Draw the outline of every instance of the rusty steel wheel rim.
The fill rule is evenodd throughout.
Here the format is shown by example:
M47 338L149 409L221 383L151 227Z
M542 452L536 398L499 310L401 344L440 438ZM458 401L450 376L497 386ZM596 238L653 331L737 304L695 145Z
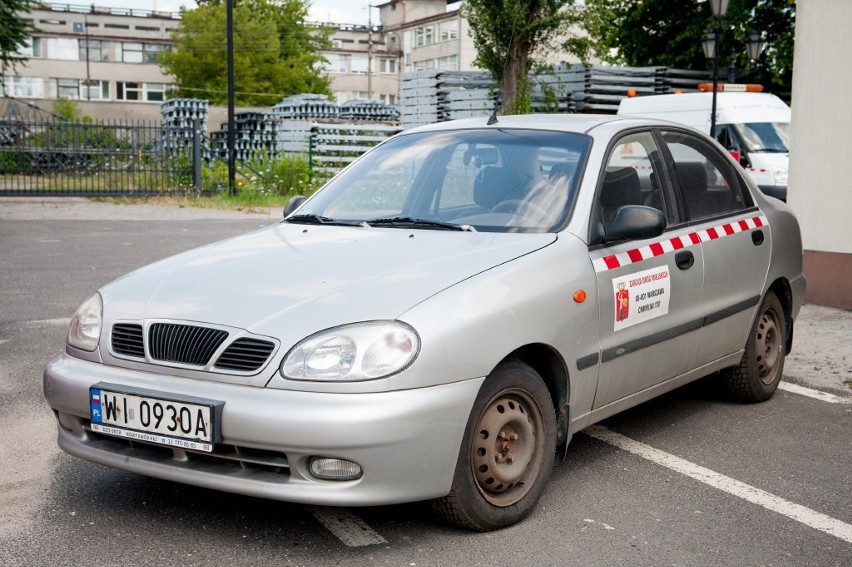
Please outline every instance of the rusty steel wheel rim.
M481 414L473 441L471 462L476 483L482 495L492 504L498 506L509 506L521 500L529 491L541 465L544 436L542 416L535 402L527 393L519 390L513 390L497 395Z
M768 308L762 313L758 322L755 338L755 352L759 378L765 385L769 385L775 380L777 371L782 357L783 340L779 315L773 308Z

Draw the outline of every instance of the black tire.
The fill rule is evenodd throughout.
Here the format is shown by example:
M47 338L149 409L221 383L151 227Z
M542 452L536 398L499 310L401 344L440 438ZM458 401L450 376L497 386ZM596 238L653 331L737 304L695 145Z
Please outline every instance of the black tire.
M509 361L498 366L485 380L473 405L461 446L450 494L433 502L435 510L449 522L474 531L486 531L507 527L520 521L532 511L543 491L553 467L555 452L556 415L549 392L542 379L530 366L519 361Z
M783 370L786 353L787 323L783 308L775 293L769 292L763 301L748 337L743 358L738 366L726 369L722 374L729 392L736 400L744 402L761 402L770 399L779 385Z

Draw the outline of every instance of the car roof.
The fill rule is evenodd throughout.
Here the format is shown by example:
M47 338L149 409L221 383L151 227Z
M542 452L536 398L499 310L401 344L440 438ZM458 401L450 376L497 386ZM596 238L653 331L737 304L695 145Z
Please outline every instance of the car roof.
M490 118L487 116L442 122L410 129L405 133L418 132L456 130L479 128L495 128L506 127L524 129L532 129L586 133L598 126L605 124L611 124L623 127L662 124L670 124L665 121L644 118L597 114L529 114L525 115L515 115L497 116L497 122L491 125L487 124Z

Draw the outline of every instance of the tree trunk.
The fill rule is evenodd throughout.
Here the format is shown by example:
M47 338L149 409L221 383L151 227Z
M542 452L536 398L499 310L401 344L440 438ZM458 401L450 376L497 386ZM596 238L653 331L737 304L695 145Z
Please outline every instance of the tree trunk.
M528 40L523 39L511 43L501 84L502 101L502 113L507 114L517 114L529 111L525 102L527 87L527 74L530 46Z

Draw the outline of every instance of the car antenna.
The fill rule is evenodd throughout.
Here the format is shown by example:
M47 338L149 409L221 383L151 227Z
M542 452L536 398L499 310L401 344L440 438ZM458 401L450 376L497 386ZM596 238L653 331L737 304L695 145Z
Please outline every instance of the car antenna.
M489 118L486 124L490 126L497 123L498 121L497 115L498 107L498 102L495 96L494 107L492 113Z

